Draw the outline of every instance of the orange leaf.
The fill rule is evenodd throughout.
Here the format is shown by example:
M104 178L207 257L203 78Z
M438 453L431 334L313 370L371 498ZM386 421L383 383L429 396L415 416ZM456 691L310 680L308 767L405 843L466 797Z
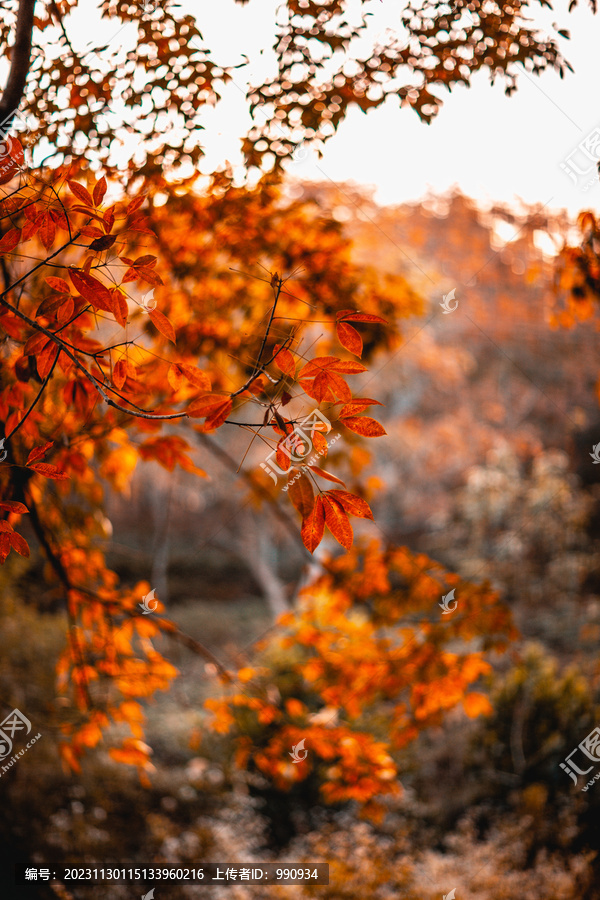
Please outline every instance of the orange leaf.
M172 363L167 373L167 378L173 390L177 391L181 385L183 378L183 374L180 365L176 363Z
M358 357L362 357L363 346L363 342L359 333L351 326L340 321L336 326L336 331L338 339L344 348Z
M67 183L70 190L86 207L94 207L94 202L87 189L75 181L67 180Z
M351 549L353 542L353 530L346 512L341 504L326 494L324 498L325 521L329 530L338 542L347 550Z
M95 184L93 191L93 198L94 206L96 207L100 206L107 189L107 184L106 179L104 176Z
M112 379L114 385L119 391L123 388L127 375L127 368L125 360L121 358L117 362L113 368Z
M211 391L211 382L209 376L203 371L193 366L181 363L179 367L184 376L194 385L204 390Z
M335 483L341 484L345 486L344 482L335 476L325 470L313 465L309 465L308 468L316 474L326 479Z
M280 345L276 345L274 349L275 359L274 357L274 362L281 372L289 376L294 377L296 368L296 363L293 355L288 348L280 349Z
M319 545L323 537L324 532L325 518L322 498L320 495L316 497L312 511L304 520L302 524L301 535L303 543L312 554Z
M309 478L302 472L299 477L290 484L288 491L291 501L294 506L300 513L303 519L311 513L315 503L313 486Z
M344 508L348 514L361 518L373 519L373 515L368 503L363 499L349 492L336 489L332 489L326 493L335 498Z
M160 332L171 342L176 343L176 339L175 332L172 325L165 315L157 309L149 309L148 312L150 319L159 332Z
M355 397L348 403L344 405L340 411L339 416L341 418L348 416L348 417L357 415L372 405L383 405L379 401L368 398L357 398Z
M369 417L361 416L359 417L353 416L340 418L341 422L352 431L360 435L367 437L377 437L385 435L386 431L380 423Z
M187 410L188 415L194 417L203 417L213 415L223 403L229 399L220 394L208 393L195 399L190 405Z

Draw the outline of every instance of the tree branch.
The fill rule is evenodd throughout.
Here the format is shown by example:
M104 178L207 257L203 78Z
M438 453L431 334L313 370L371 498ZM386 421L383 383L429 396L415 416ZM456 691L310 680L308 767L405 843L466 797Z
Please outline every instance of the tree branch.
M20 0L17 18L14 43L11 49L11 65L6 85L0 101L0 125L6 131L10 126L12 119L22 100L30 66L35 0Z

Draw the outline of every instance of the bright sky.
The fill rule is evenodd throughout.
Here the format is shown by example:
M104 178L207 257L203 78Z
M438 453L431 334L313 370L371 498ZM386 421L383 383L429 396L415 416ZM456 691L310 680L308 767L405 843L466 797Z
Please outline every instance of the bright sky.
M443 192L457 184L466 194L482 201L512 201L520 198L529 203L547 204L550 209L566 208L574 214L583 208L600 207L600 187L595 162L600 156L599 59L600 16L593 16L585 1L569 15L566 0L560 0L553 12L532 4L529 14L544 32L554 34L553 23L571 32L571 41L559 39L563 52L576 71L562 80L553 71L537 77L522 73L517 92L507 99L501 81L492 87L484 74L475 77L472 88L443 93L444 107L431 126L424 125L410 109L401 109L393 97L383 107L365 116L359 109L352 110L334 138L328 142L322 161L312 155L291 165L290 172L299 178L354 182L376 186L376 199L384 204L416 200L428 191ZM274 21L279 0L252 0L243 7L231 1L180 0L183 10L196 15L206 43L220 64L237 65L247 54L251 62L223 92L223 102L205 115L206 172L227 159L235 165L241 162L238 140L251 123L244 95L249 74L272 75ZM398 28L400 13L407 3L396 0L373 0L370 33L381 36L389 28ZM90 28L89 10L96 0L81 5L72 24L79 46L87 41L111 37L104 23L101 36ZM571 178L560 166L568 161L579 172ZM578 146L589 137L592 147L587 155ZM593 150L596 127L599 140L597 150Z

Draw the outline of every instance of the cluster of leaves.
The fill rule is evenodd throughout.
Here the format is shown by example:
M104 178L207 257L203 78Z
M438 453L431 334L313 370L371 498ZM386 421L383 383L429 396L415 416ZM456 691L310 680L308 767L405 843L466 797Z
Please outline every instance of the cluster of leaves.
M418 6L408 4L401 15L402 35L390 30L370 43L366 33L369 13L361 8L352 15L346 0L331 0L327 4L290 0L280 8L278 36L274 47L278 64L278 76L260 85L250 86L249 97L252 110L262 112L260 123L255 125L243 143L248 165L262 166L265 155L278 162L293 152L298 132L320 145L333 135L353 104L365 112L379 107L391 96L397 96L401 104L414 109L422 121L431 122L443 103L434 89L470 85L473 74L487 70L492 83L497 76L506 79L506 94L515 90L519 64L536 75L552 67L562 76L569 65L562 57L555 41L532 29L523 13L527 3L490 3L485 0L460 0L450 3L429 2ZM353 46L360 38L370 49L353 55Z
M119 760L149 767L149 748L143 743L141 699L169 684L176 671L152 644L161 633L182 637L173 624L157 615L147 622L131 617L146 584L123 590L95 544L105 484L124 492L138 459L155 460L170 471L177 465L203 478L191 457L195 439L231 423L274 446L283 469L288 441L300 418L303 397L334 410L348 440L384 434L381 426L363 412L377 401L354 397L350 379L365 372L377 349L398 345L398 318L418 311L415 296L401 276L390 277L383 287L371 268L354 264L339 225L321 214L316 204L285 203L276 173L252 190L233 187L230 171L215 174L202 191L197 181L202 110L215 102L232 72L214 62L191 15L174 15L170 2L143 7L124 0L102 0L101 15L138 41L127 50L113 42L78 54L69 36L70 14L79 8L78 0L56 0L35 11L30 0L8 0L0 30L0 55L11 63L0 106L4 132L23 98L30 146L46 142L58 167L49 172L28 171L22 146L13 136L4 142L0 162L0 265L3 279L0 414L5 423L6 458L0 468L1 554L29 552L26 541L14 528L31 526L47 561L45 576L66 602L70 632L59 672L61 689L73 691L77 712L65 726L64 761L75 767L84 748L98 743L109 721L126 722L134 735L115 751ZM353 103L365 109L383 104L387 86L428 121L440 104L429 88L466 83L479 68L507 76L512 89L515 63L530 64L533 72L563 65L554 42L541 40L524 22L521 3L501 7L478 1L407 11L408 46L388 41L346 73L352 42L364 32L365 20L349 26L344 1L287 0L277 41L278 78L249 91L250 107L266 115L267 126L252 129L243 145L248 166L262 167L268 152L281 161L299 139L321 141L333 133ZM414 668L422 677L411 692L414 716L406 705L397 714L392 734L434 721L463 691L484 668L479 657L459 668L436 640L436 629L424 621L412 667L374 631L356 634L390 662L388 696L400 694ZM318 547L326 526L347 551L353 544L349 515L368 519L372 513L358 491L322 490L315 478L337 483L337 476L315 466L301 473L289 497L302 518L302 540L311 551ZM365 739L352 759L364 758L378 773L365 794L388 781L389 765L381 747ZM328 582L330 615L354 627L342 586ZM307 271L290 290L283 274L299 267ZM395 85L403 67L415 76L415 85ZM156 306L142 305L139 292L156 291ZM268 277L246 274L260 259ZM363 363L340 356L336 342ZM263 495L275 499L274 489L258 483ZM496 619L478 623L492 634ZM163 431L166 422L180 424L178 431ZM347 583L357 577L341 563ZM325 74L337 55L338 72ZM391 599L381 596L377 616ZM259 409L259 422L244 417ZM362 665L343 677L359 677ZM348 699L347 714L359 713Z
M492 669L480 649L474 649L473 640L484 636L482 647L502 652L516 635L508 613L488 584L476 585L463 580L421 554L414 554L404 547L382 548L375 540L325 564L327 572L306 589L298 610L279 618L280 632L262 643L264 666L242 667L228 697L209 699L205 705L213 714L212 727L221 734L234 730L236 737L236 765L261 772L278 790L287 790L307 778L315 779L326 802L359 801L367 815L379 815L383 810L376 797L399 791L397 764L391 754L401 750L417 738L423 728L441 724L444 714L460 704L470 718L492 712L486 694L468 689ZM448 621L439 616L437 604L445 588L454 587L460 599L460 608ZM301 742L308 752L304 761L293 763L287 758L291 747Z
M151 644L161 632L176 635L175 626L158 616L142 621L132 617L147 585L122 590L96 544L104 483L124 491L138 459L156 461L170 472L177 465L201 478L206 475L191 459L192 445L181 430L186 424L190 435L213 432L227 422L249 428L256 437L270 430L279 448L293 431L298 417L285 411L288 404L297 408L302 396L340 410L338 420L352 434L376 437L385 431L362 411L375 400L356 400L345 377L368 371L364 364L331 356L305 357L296 311L310 291L310 281L291 294L280 276L251 279L261 289L250 297L247 327L256 331L256 348L249 361L234 359L241 349L238 332L231 330L220 304L191 304L185 269L172 259L164 280L147 243L162 244L174 222L142 213L144 195L129 199L113 188L114 202L106 202L110 190L105 176L84 184L62 169L36 177L23 170L23 148L14 136L6 148L4 165L6 192L0 203L0 221L5 223L0 245L5 284L1 304L3 386L0 395L0 413L5 423L6 458L0 472L4 517L0 546L3 562L11 550L27 556L29 545L16 528L26 514L48 561L47 577L61 585L69 615L69 640L59 670L61 691L72 688L79 712L78 721L65 723L64 759L74 767L84 748L96 745L110 721L128 721L134 736L115 751L121 760L149 766L149 748L142 742L140 699L168 686L176 670ZM320 543L318 509L335 537L347 548L353 542L347 514L372 517L367 502L349 491L322 491L315 478L338 482L337 476L312 465L289 497L303 517L302 537L311 552ZM338 292L342 299L358 299L359 273L348 260L348 242L318 219L305 228L306 244L285 244L279 252L291 260L320 255L322 267L337 253L332 279L339 276ZM373 329L385 324L383 317L346 308L330 318L332 335L336 326L357 356L362 352L353 323ZM221 196L184 203L186 215L213 213ZM248 217L266 204L264 191L243 199ZM234 417L245 409L259 408L262 421L248 425ZM290 234L298 236L305 210L289 212ZM217 268L204 286L224 292L223 273ZM141 303L140 292L155 289L162 309ZM281 204L272 192L270 214L282 218ZM361 295L374 304L377 291L374 281ZM181 423L177 433L160 432L165 421ZM264 290L274 292L265 326ZM272 325L278 312L293 326ZM223 388L237 377L244 382L237 390ZM99 702L109 685L112 692L109 704ZM209 352L214 369L207 371Z
M317 3L307 0L286 0L278 10L274 47L278 75L262 84L252 84L247 94L251 110L261 114L242 143L248 167L265 168L289 156L300 139L320 143L332 136L352 105L366 112L394 95L429 123L443 103L435 89L469 85L474 74L481 71L506 79L509 94L515 87L519 65L536 75L551 67L562 75L567 67L555 40L540 34L525 14L528 4L517 0L509 5L485 0L460 0L450 3L428 3L418 9L408 4L401 17L402 28L372 38L368 33L367 0L355 11L346 0ZM171 1L143 6L123 0L104 0L99 6L100 17L120 40L88 45L79 52L70 34L71 16L80 6L79 0L62 0L46 4L32 20L32 47L51 48L50 52L34 50L27 96L32 141L45 138L63 163L89 151L106 167L118 168L118 149L125 149L127 171L154 177L168 169L188 174L203 156L201 133L204 110L219 102L221 89L245 69L218 63L205 43L193 15L182 15ZM18 12L19 0L8 0L0 34L0 55L5 58ZM111 115L98 115L111 108Z

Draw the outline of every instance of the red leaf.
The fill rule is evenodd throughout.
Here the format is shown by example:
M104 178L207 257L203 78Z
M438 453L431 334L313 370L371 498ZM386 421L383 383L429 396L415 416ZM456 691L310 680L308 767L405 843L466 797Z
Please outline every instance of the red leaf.
M30 557L30 549L24 538L19 534L13 531L9 536L10 543L13 549L23 557Z
M125 383L127 375L127 368L125 360L121 358L118 360L113 369L112 376L112 380L115 387L120 391L123 387Z
M149 309L148 314L150 319L159 332L160 332L171 342L176 343L176 336L172 325L165 315L157 309Z
M86 207L94 207L94 202L87 189L75 181L67 180L67 183L70 190Z
M143 205L145 198L145 194L132 200L128 205L126 211L127 215L130 215L138 209Z
M45 379L52 368L58 352L60 352L58 347L54 343L49 341L45 348L36 356L36 365L38 373L41 379Z
M23 356L38 354L45 347L50 340L46 335L40 332L36 332L27 340L23 348Z
M336 489L332 489L326 493L334 497L344 508L347 513L356 517L369 519L373 520L373 515L368 503L361 498L349 492Z
M324 535L325 518L322 498L320 495L316 497L312 511L304 520L302 524L301 535L303 543L312 554L319 545Z
M90 249L96 252L101 252L108 249L113 245L117 238L117 235L106 234L97 238L90 243L89 248Z
M207 432L214 430L223 424L232 408L232 403L231 399L226 399L219 408L216 409L211 415L206 418L203 426L200 426L200 431Z
M156 285L161 285L164 283L159 275L152 268L148 267L136 267L139 278L151 284Z
M338 339L344 348L358 357L362 357L363 345L362 338L355 328L343 322L339 322L336 326L336 331Z
M347 550L351 549L353 542L353 530L346 512L341 504L327 495L324 498L325 521L329 530L338 542Z
M104 212L103 216L103 220L106 231L110 233L114 224L115 218L115 212L114 205Z
M291 501L294 506L300 513L304 519L312 512L315 502L313 486L309 478L302 472L299 477L290 484L288 491Z
M62 472L52 465L44 463L35 463L29 467L36 472L46 477L58 480L64 480L69 478L69 476Z
M340 479L325 470L313 465L309 465L308 468L316 474L326 479L335 483L341 484L345 486L345 483Z
M351 400L351 391L346 381L334 371L324 371L315 377L311 385L310 381L306 382L302 381L300 382L306 393L319 402L335 402L340 400L345 402Z
M9 535L4 533L0 535L0 564L4 564L7 557L10 552L11 547L11 543Z
M55 276L48 276L45 280L48 285L56 292L60 293L71 294L71 289L67 282L63 279L59 277Z
M21 514L28 513L28 508L22 503L18 501L0 501L0 509L4 509L9 511Z
M340 418L341 422L352 431L360 435L367 437L377 437L385 435L386 431L380 423L370 417L360 416L352 416L348 417Z
M342 360L336 357L317 357L306 364L298 373L298 377L303 378L312 377L323 371L330 371L345 374L356 374L366 371L366 367L362 364L357 362Z
M47 451L53 445L54 441L50 441L45 444L41 447L33 448L30 452L25 465L28 466L37 459L41 458Z
M112 299L112 310L116 320L123 327L125 327L129 311L127 302L125 296L117 289L113 289L111 293Z
M95 184L93 191L93 198L94 206L96 207L100 206L107 189L107 184L106 179L104 176Z
M365 313L346 311L342 311L344 312L336 314L340 317L340 320L346 321L355 321L373 323L388 324L384 318L376 315Z
M56 225L51 215L48 213L44 215L40 224L39 235L41 241L45 249L49 250L52 246L54 242L56 234Z
M93 276L85 272L73 268L69 268L69 275L73 284L83 298L89 302L95 307L108 312L113 312L111 295L109 289Z
M21 230L18 228L12 228L4 234L0 240L0 254L12 252L18 244L21 238Z

